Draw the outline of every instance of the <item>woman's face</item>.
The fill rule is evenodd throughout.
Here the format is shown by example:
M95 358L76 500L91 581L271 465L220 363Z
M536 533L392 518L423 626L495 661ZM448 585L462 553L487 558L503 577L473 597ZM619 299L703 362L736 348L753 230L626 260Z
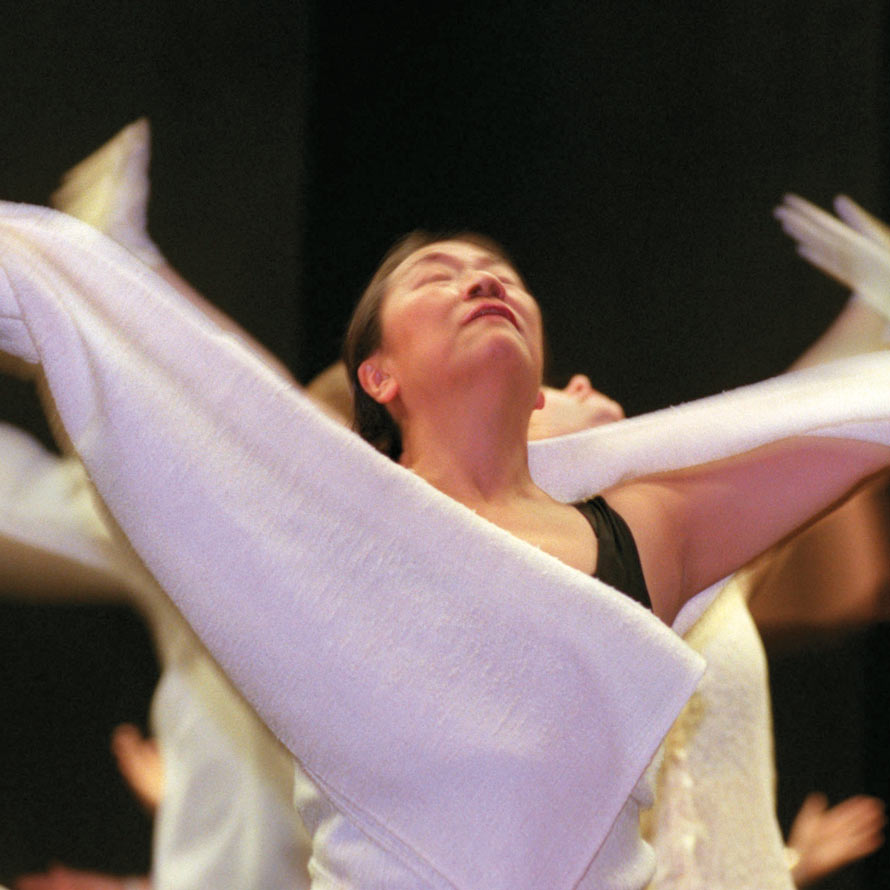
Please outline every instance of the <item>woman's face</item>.
M381 311L382 345L371 361L397 386L401 402L409 406L442 390L447 384L473 384L508 370L514 383L532 388L531 404L537 395L543 359L540 309L514 268L503 259L472 243L454 240L432 243L411 254L391 273Z
M545 402L543 407L532 414L529 425L528 440L543 439L580 431L623 419L624 411L619 404L594 388L587 376L574 375L565 389L544 388Z

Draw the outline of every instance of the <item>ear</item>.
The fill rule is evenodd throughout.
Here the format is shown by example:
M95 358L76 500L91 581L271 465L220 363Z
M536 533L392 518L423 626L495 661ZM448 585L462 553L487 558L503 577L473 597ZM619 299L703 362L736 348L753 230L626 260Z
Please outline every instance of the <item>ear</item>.
M539 410L543 408L545 404L545 394L542 388L538 393L534 407L534 410Z
M363 362L357 370L357 378L364 391L373 399L381 404L386 404L396 397L399 391L398 382L381 368L379 357L375 354Z

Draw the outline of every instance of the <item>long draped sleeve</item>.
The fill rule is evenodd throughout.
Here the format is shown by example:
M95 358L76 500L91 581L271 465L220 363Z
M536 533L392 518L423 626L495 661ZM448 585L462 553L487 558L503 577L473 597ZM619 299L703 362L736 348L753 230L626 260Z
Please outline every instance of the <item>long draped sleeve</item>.
M700 676L701 663L676 636L636 604L498 529L442 495L321 415L304 397L123 250L79 222L44 209L0 204L0 346L40 366L59 421L107 507L131 544L231 677L305 769L360 828L436 887L537 888L571 888L583 875L639 777ZM698 452L632 443L628 459L604 456L601 440L580 437L572 458L546 448L537 456L538 472L562 461L568 470L592 455L602 466L584 469L582 486L592 491L614 477L659 463L652 450L664 450L666 462L693 461ZM861 413L810 413L795 432L856 421L842 432L889 438L885 409L861 392ZM890 365L885 361L853 375L862 391L877 385L890 392ZM749 446L747 437L720 430L726 452Z

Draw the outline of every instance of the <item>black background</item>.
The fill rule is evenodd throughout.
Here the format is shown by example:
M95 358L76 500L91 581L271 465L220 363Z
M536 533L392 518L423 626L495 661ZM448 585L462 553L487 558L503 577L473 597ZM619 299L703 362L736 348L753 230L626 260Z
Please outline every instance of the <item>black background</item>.
M0 31L0 197L42 204L64 171L137 116L149 115L154 135L152 234L185 276L307 379L334 359L348 310L383 251L397 235L415 226L477 228L504 242L545 307L556 383L581 370L634 414L779 373L824 328L846 295L798 260L770 214L783 192L792 189L824 205L841 190L880 214L887 212L887 37L883 2L570 2L345 3L78 3L53 0L8 14ZM116 782L106 751L106 727L123 718L142 719L154 669L144 632L128 612L101 606L42 607L12 602L1 605L3 780L0 793L0 881L57 857L78 865L122 869L145 867L148 824ZM867 787L887 797L884 640L879 627L832 648L776 661L774 672L783 813L795 809L806 789L821 786L835 798ZM46 436L28 386L5 383L0 415ZM835 879L834 887L883 886L888 872L882 862ZM77 745L89 751L85 767L65 758Z

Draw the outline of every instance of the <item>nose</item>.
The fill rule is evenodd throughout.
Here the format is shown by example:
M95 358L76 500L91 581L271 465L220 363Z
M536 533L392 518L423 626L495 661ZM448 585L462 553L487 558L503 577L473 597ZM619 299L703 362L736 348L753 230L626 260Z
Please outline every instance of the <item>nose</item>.
M503 284L497 277L487 272L479 270L472 273L467 285L466 294L466 299L487 298L492 299L505 300L506 294Z
M594 390L591 381L586 375L580 374L576 374L570 380L565 389L568 394L579 398L583 398L591 394Z

